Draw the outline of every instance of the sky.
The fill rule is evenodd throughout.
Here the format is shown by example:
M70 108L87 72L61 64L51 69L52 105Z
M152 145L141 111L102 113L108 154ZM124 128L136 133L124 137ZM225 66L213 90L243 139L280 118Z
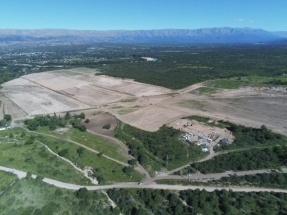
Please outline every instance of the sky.
M221 27L236 27L240 28L245 27L268 30L269 31L287 31L287 0L0 0L0 29L41 29L45 28L54 29L102 30L137 30L160 29L191 29Z

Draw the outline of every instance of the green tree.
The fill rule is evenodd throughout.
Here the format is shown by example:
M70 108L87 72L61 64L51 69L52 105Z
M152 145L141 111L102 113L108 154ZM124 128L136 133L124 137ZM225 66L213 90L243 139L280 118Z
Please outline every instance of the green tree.
M10 114L6 114L5 113L4 118L6 121L11 121L12 120L12 116Z
M64 118L67 120L71 119L71 114L68 112L67 111Z
M85 119L85 114L84 113L80 113L79 118L84 119Z
M84 125L79 125L78 127L79 131L84 132L87 130L86 126Z
M123 172L127 174L131 174L134 170L134 167L130 166L127 166L123 168Z

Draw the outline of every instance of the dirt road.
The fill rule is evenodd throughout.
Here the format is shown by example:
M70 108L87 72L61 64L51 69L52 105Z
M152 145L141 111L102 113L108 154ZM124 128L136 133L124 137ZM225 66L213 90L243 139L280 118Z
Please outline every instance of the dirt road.
M262 170L258 170L242 171L236 172L232 171L228 171L223 173L203 174L197 174L181 175L183 176L177 175L170 175L166 176L162 175L159 175L153 178L152 181L160 180L165 179L170 179L189 180L217 180L223 177L228 177L232 175L242 176L247 175L252 175L266 173L270 173L275 171L277 172L279 172L273 169L264 169ZM287 168L282 168L282 173L287 173Z
M139 185L136 183L120 183L111 185L97 186L84 186L66 183L65 183L47 178L44 178L43 181L44 182L55 186L61 188L73 190L77 190L81 188L85 187L89 190L101 190L105 189L122 188L129 188L152 189L156 189L179 190L186 190L190 189L194 190L197 189L209 191L219 190L226 189L232 189L233 191L240 192L276 192L287 193L287 190L279 189L266 188L248 187L214 187L194 186L172 185L156 184L154 183L146 185L145 184L141 185ZM10 168L8 168L0 166L0 170L13 173L17 175L20 179L21 178L25 177L27 173L25 172Z

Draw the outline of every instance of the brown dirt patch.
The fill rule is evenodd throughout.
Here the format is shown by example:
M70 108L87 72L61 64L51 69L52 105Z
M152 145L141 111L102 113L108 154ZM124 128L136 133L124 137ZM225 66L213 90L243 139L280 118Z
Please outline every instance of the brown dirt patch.
M117 125L117 121L115 117L107 113L103 112L99 114L90 118L90 122L85 124L88 130L92 131L93 132L109 136L113 137L114 135L114 129L115 129ZM102 127L107 124L111 124L111 128L107 130L102 128Z

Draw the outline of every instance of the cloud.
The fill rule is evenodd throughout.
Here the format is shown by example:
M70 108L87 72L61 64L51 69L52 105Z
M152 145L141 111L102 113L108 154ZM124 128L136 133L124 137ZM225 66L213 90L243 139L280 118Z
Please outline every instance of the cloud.
M235 22L244 22L245 20L241 18L233 20Z

